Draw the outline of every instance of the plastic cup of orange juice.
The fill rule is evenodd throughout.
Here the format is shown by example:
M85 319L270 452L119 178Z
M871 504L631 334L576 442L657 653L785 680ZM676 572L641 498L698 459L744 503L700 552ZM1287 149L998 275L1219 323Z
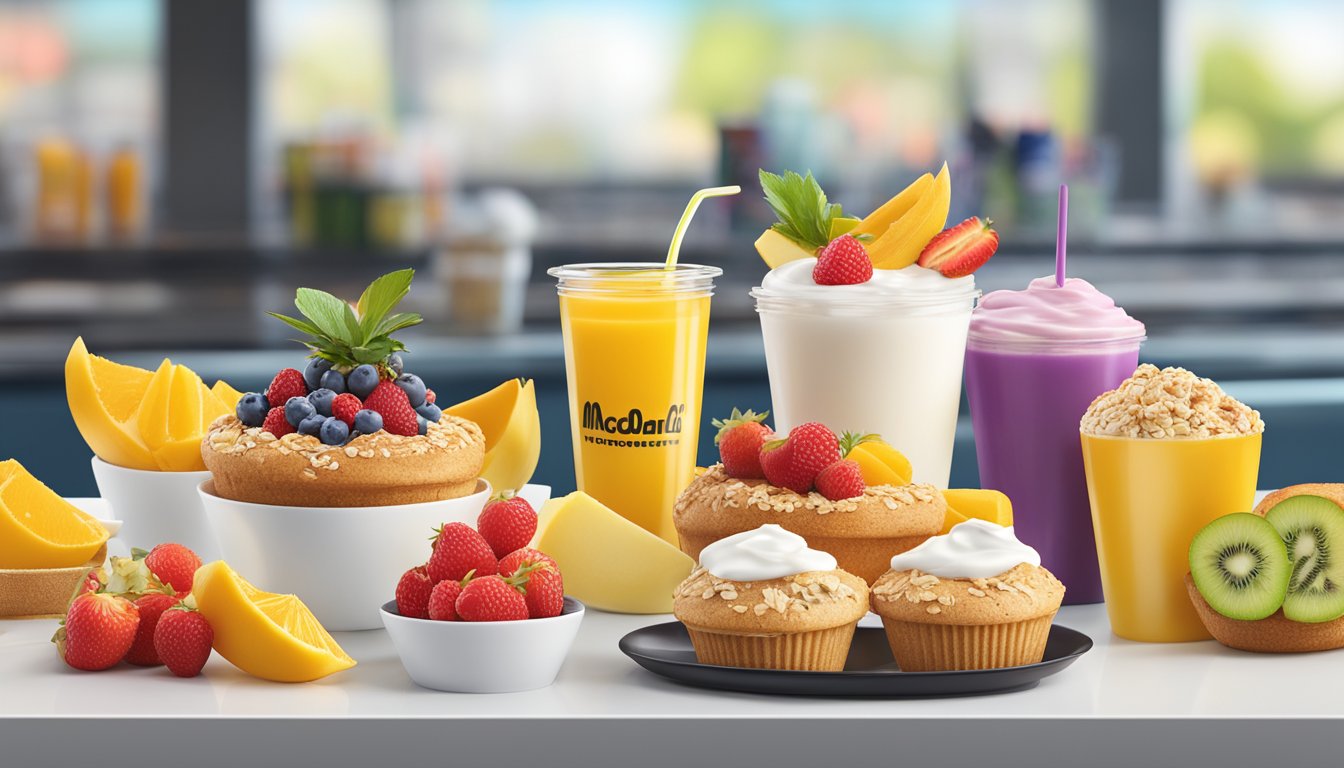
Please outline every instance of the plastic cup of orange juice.
M696 460L710 303L719 268L687 264L635 263L572 264L548 270L557 279L570 406L572 439L577 487L629 520L677 545L671 512L677 496L693 478Z
M1183 580L1188 569L1188 550L1195 533L1217 517L1253 509L1261 448L1261 433L1194 439L1160 439L1101 436L1081 434L1082 449L1105 602L1113 631L1122 638L1150 642L1184 642L1210 638L1192 605Z

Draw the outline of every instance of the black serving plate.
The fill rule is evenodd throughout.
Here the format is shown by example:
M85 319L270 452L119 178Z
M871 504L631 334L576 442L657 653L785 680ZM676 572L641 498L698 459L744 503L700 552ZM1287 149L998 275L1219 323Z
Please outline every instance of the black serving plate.
M963 696L1012 692L1036 687L1040 680L1061 671L1093 646L1091 638L1075 630L1057 625L1051 627L1042 661L1034 664L1000 669L929 672L902 672L897 668L882 628L859 627L856 631L843 672L813 672L753 669L699 664L686 631L680 622L666 622L635 630L620 640L620 650L650 672L692 686L753 693L792 695L908 698Z

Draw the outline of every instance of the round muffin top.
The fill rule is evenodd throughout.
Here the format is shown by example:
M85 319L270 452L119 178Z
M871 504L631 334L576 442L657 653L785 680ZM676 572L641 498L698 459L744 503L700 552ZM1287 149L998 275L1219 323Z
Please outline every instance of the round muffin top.
M1048 570L1040 566L1022 563L996 576L987 578L942 578L916 570L888 571L874 583L871 592L871 608L881 616L904 621L962 626L1004 624L1036 618L1054 613L1061 605L1065 588Z
M388 459L427 455L433 453L451 454L460 452L484 456L485 438L480 427L474 422L444 413L439 422L428 423L426 435L402 436L383 431L355 437L343 446L327 446L314 436L292 433L279 438L259 427L246 427L233 415L224 416L214 422L202 442L202 451L208 464L212 453L224 456L256 456L263 459L265 455L299 456L307 460L311 470L339 471L342 461L348 459Z
M862 496L833 501L814 491L805 495L759 480L730 478L721 464L715 464L690 483L677 500L674 507L674 521L679 531L695 532L751 529L767 523L783 523L788 529L804 536L819 535L834 537L877 538L932 535L942 527L947 505L936 487L925 484L867 486Z
M696 628L734 633L775 632L800 632L826 629L854 622L867 613L869 608L867 584L860 578L843 570L809 571L783 578L744 582L721 579L698 566L674 591L673 612L677 619Z

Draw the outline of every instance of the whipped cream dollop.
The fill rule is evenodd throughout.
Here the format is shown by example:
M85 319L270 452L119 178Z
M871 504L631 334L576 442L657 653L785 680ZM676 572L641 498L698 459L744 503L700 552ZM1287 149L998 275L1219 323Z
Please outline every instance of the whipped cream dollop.
M947 278L937 271L913 265L899 269L874 269L872 278L864 283L852 285L818 285L811 276L817 261L814 257L789 261L773 269L763 278L761 286L751 291L754 297L801 299L820 302L869 302L922 303L973 297L976 293L974 277Z
M1004 342L1045 340L1082 341L1113 341L1142 338L1145 333L1145 325L1130 316L1111 299L1084 279L1068 278L1062 287L1056 285L1054 276L1033 279L1026 289L1020 291L1006 290L994 291L981 298L971 320L970 338L975 341Z
M997 576L1024 562L1039 567L1041 560L1037 551L1016 539L1012 528L973 518L954 526L947 534L932 537L912 549L896 555L891 559L890 566L893 570L916 570L944 578L987 578Z
M754 581L782 578L809 571L827 571L837 568L837 560L828 553L808 548L805 539L774 524L766 524L756 529L739 533L714 542L703 548L700 554L700 564L715 577L735 581Z

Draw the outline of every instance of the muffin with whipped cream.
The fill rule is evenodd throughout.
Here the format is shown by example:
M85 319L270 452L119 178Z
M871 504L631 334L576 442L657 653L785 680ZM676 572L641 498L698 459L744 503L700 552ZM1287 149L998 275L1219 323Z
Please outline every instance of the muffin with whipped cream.
M858 620L869 611L869 591L865 580L838 568L834 556L808 547L804 538L771 523L714 542L701 549L699 565L674 592L673 613L686 627L700 663L736 667L816 671L842 671Z
M871 591L871 609L881 617L896 662L902 671L931 671L1000 668L1036 663L1042 660L1050 626L1062 602L1065 588L1041 563L1039 553L1016 538L1012 529L974 518L953 527L947 534L933 537L917 547L892 557L890 570L875 582Z

